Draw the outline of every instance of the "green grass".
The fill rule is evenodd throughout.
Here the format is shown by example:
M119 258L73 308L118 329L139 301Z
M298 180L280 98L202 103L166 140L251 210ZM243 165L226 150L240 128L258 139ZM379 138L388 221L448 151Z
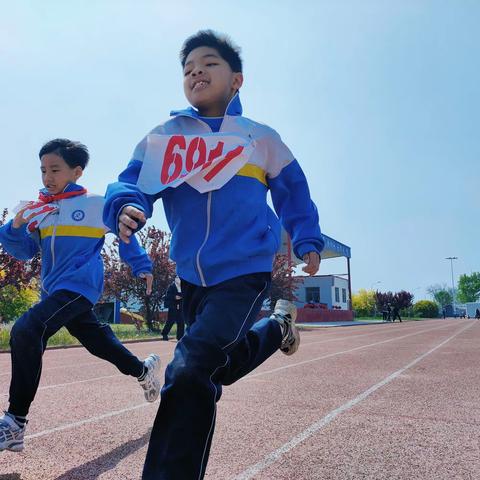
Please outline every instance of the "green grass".
M129 340L139 340L153 338L159 338L162 336L158 333L154 333L144 329L137 331L134 325L118 324L112 324L111 327L117 337L122 341ZM62 328L53 336L49 340L48 347L57 346L79 345L78 341L75 337L71 336L65 328ZM0 351L4 351L9 349L9 343L10 331L13 323L8 324L10 325L0 327ZM175 325L171 330L170 335L175 335Z
M371 320L382 321L382 316L378 316L372 317L374 316L359 317L355 317L354 320L357 321L366 321ZM424 318L416 317L403 317L402 315L402 321L417 321L424 320ZM399 323L398 319L394 321L396 322L394 323Z

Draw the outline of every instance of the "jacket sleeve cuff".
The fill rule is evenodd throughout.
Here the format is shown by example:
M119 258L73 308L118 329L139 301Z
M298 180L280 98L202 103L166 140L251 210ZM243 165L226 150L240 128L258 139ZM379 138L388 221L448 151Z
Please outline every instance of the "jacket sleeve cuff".
M317 252L320 256L320 252L318 249L313 243L309 243L305 242L306 243L301 243L296 249L296 254L299 259L303 259L303 256L308 253L313 252Z
M124 205L118 210L114 232L118 237L119 231L119 218L124 208L130 206L135 208L141 211L145 214L144 209L141 205L133 203L128 203ZM141 225L133 232L135 233L139 231L145 225Z
M22 225L18 228L14 228L13 225L13 221L11 221L6 224L5 228L5 232L8 237L13 240L18 240L28 236L27 228L27 224L26 223Z

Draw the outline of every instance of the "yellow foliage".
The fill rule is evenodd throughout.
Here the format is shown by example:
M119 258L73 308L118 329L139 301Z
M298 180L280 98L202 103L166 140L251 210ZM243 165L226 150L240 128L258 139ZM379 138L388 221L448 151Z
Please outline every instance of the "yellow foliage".
M373 290L360 289L358 292L352 295L352 304L353 308L358 316L366 316L370 315L374 312L375 306L375 291Z

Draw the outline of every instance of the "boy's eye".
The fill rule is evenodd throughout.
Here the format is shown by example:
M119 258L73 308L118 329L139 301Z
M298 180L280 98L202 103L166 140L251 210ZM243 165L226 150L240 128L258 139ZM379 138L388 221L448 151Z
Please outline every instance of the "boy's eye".
M219 64L217 63L214 62L206 64L206 66L214 66Z
M191 70L188 70L184 72L184 76L188 76L191 72Z

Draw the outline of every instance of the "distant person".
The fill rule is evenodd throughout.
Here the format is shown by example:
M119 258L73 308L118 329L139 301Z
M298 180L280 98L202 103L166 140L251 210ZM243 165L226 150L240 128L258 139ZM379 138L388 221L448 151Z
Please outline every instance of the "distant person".
M445 306L442 310L443 319L447 318L446 317L446 310Z
M383 321L387 321L388 317L388 313L386 304L384 304L382 310L382 317Z
M394 305L393 307L392 314L392 320L394 323L397 318L398 318L399 321L402 322L401 316L400 315L398 306Z
M392 319L392 309L390 304L387 304L387 321L391 321Z
M165 306L168 308L167 321L162 331L162 340L167 341L169 340L168 334L175 323L177 324L176 335L177 340L180 340L184 334L184 320L182 308L182 302L181 283L180 279L177 275L175 279L169 286L166 293Z
M480 319L480 310L478 307L475 312L475 319Z

